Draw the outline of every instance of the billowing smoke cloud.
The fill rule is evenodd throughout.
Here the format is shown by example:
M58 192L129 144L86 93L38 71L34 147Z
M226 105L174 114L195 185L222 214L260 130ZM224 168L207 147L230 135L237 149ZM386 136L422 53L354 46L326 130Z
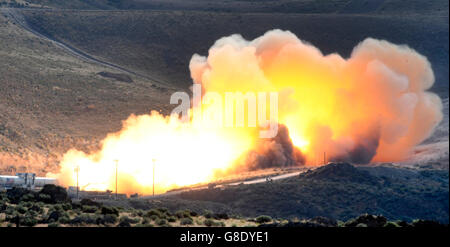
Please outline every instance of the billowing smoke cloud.
M441 101L438 96L426 91L434 84L434 74L427 59L408 47L395 45L385 41L368 38L355 47L350 57L346 60L337 54L324 55L315 47L299 39L289 31L273 30L252 41L246 41L239 34L219 39L210 50L207 58L195 54L190 63L191 74L194 82L201 83L207 91L223 92L234 91L275 91L280 93L280 123L287 127L294 145L298 147L306 154L308 163L312 164L326 153L328 160L350 161L356 163L368 163L372 161L392 161L405 159L414 147L428 137L434 128L442 120Z
M283 125L279 125L277 137L269 139L259 139L253 148L242 156L228 172L236 172L258 170L262 169L278 167L301 166L305 164L305 159L300 149L294 146L289 136L288 129Z
M206 92L224 93L229 92L278 92L278 135L271 139L260 139L255 128L221 128L212 123L211 119L191 122L153 112L149 115L129 116L120 132L108 135L102 143L101 150L88 154L72 149L62 158L60 173L51 175L57 177L65 185L73 185L76 180L75 170L80 172L80 187L91 190L100 189L113 189L115 185L115 163L119 170L119 192L132 192L149 193L152 188L153 167L156 167L156 191L161 192L175 187L214 180L218 174L271 167L323 164L323 156L328 161L349 161L355 163L367 163L377 161L398 161L409 157L413 148L427 138L442 118L442 105L439 96L426 91L434 84L434 74L427 59L408 47L368 38L355 47L350 57L346 59L336 54L324 55L315 47L299 39L289 31L273 30L252 41L246 41L239 34L219 39L211 48L207 57L194 54L190 64L191 75L194 83L200 83Z

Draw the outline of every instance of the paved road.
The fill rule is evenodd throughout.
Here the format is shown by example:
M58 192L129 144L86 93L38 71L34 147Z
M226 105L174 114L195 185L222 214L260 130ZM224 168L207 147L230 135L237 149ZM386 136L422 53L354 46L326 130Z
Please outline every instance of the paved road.
M51 42L57 46L63 49L72 55L88 62L95 63L112 69L117 70L123 73L131 74L136 76L150 80L152 82L162 84L168 86L172 86L167 83L152 77L133 71L112 63L98 59L92 56L81 50L61 41L55 39L39 32L31 27L20 13L18 13L15 9L7 8L0 8L0 12L15 23L20 27L40 38L47 40Z
M209 187L207 186L204 186L200 187L192 188L180 190L168 192L163 194L159 194L154 196L149 195L147 196L138 197L141 199L156 199L161 198L168 197L180 194L184 192L207 189ZM266 177L264 178L259 178L251 180L235 182L226 184L222 184L215 187L218 188L223 188L229 186L236 186L241 184L245 184L247 185L252 184L263 183L268 182ZM284 179L291 177L297 176L302 173L307 171L309 169L304 169L304 170L293 172L275 176L268 176L272 181Z

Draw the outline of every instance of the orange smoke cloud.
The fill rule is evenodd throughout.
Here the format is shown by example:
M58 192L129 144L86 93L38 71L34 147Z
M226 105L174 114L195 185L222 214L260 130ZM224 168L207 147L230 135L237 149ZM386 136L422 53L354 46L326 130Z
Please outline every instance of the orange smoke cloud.
M327 153L328 159L364 163L376 161L397 161L407 158L413 147L428 137L442 118L441 100L438 96L426 91L434 84L434 74L427 59L410 48L368 38L355 47L349 59L345 59L337 54L323 55L317 48L300 40L289 31L273 30L252 41L246 41L238 34L218 40L210 50L208 57L194 55L190 64L191 75L194 83L200 83L205 92L216 92L221 94L229 92L278 92L278 122L280 126L277 137L268 140L260 139L254 128L223 128L210 125L210 119L194 124L172 117L166 117L154 112L150 115L132 116L124 122L124 127L120 132L109 135L103 142L101 152L89 154L74 150L69 151L62 160L60 174L48 174L58 177L64 185L74 185L76 180L75 167L80 166L80 187L87 189L115 189L115 173L114 160L119 160L119 192L133 192L150 193L152 186L152 161L156 159L156 191L161 192L174 187L213 180L218 174L236 171L286 165L315 165Z

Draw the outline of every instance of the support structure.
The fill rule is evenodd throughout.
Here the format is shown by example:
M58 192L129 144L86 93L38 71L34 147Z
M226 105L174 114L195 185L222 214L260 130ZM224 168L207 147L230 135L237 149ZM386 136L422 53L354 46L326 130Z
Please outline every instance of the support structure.
M115 184L116 182L115 187L115 197L117 201L118 195L118 160L116 160L118 159L114 160L115 164L116 174L115 174L116 176L115 181L116 179Z
M77 176L76 182L76 186L77 192L76 193L77 201L79 198L79 171L80 169L78 164L77 167L75 169Z
M153 187L152 185L153 189L153 196L155 196L155 167L156 159L152 159L153 165Z

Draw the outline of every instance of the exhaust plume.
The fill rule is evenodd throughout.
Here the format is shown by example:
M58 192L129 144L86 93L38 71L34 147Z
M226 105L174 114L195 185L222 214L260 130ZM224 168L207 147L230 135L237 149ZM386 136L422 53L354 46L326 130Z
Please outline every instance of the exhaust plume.
M399 161L407 158L414 147L428 137L442 118L442 105L439 96L426 91L434 84L434 74L427 59L407 46L398 46L385 41L368 38L355 47L350 57L346 59L337 54L323 55L319 49L299 39L289 31L273 30L252 41L247 41L237 34L220 39L210 48L208 56L193 55L190 64L191 76L194 83L200 83L204 91L222 94L229 92L278 92L278 135L271 139L260 139L255 128L222 128L210 124L211 119L200 121L194 125L192 121L183 121L176 117L163 116L156 112L140 116L130 116L120 132L111 134L104 140L101 151L89 155L73 149L64 155L60 174L48 174L57 177L66 185L73 185L76 178L74 168L80 165L80 183L84 189L114 189L114 160L119 160L119 192L134 193L150 193L152 181L152 160L156 159L156 191L161 192L174 187L213 180L220 174L280 166L321 165L325 152L328 161L345 161L362 164L381 161ZM208 105L203 105L203 110L208 109Z

